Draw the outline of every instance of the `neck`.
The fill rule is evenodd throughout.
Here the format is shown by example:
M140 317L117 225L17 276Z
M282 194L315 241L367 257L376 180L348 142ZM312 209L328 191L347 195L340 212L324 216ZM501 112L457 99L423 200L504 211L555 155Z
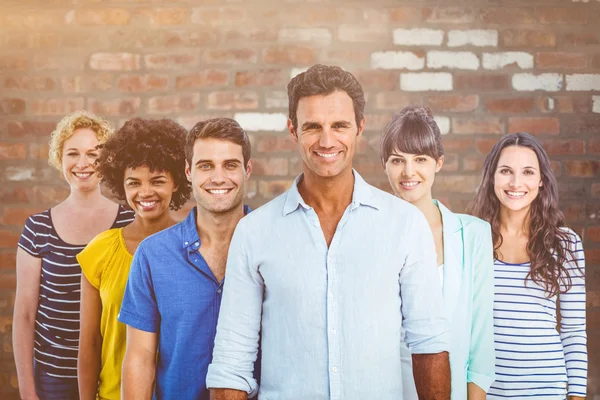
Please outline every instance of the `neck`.
M197 208L196 226L201 241L203 245L209 245L212 243L229 243L237 224L244 215L244 207L242 202L240 205L226 212L218 213L211 212L199 206Z
M500 215L500 228L502 233L513 236L519 236L521 235L528 236L529 220L529 207L521 210L515 211L508 209L505 207L501 206Z
M79 208L95 208L99 204L103 202L108 200L101 193L100 186L98 186L91 190L86 191L82 191L75 189L71 188L70 194L65 201L70 207Z
M151 235L167 228L173 225L176 221L173 219L168 211L167 211L157 218L153 219L141 218L137 215L133 222L128 226L130 230L136 232L143 237L147 237Z
M430 226L438 225L441 221L441 213L438 207L434 203L430 192L429 194L419 199L412 203L414 205L423 213L427 220Z
M304 175L298 186L299 193L307 204L312 207L318 209L337 209L341 208L344 209L351 203L353 192L355 179L351 167L334 177L328 178L324 178L316 175L307 168L304 168Z

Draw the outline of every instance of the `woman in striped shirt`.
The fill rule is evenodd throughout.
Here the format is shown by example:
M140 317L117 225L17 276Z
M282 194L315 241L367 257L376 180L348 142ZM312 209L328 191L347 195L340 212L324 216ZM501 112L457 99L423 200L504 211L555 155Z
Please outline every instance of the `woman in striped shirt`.
M527 132L505 135L492 149L485 159L481 186L468 211L490 223L494 242L495 270L494 323L496 358L496 379L488 393L487 399L528 398L555 400L585 398L587 369L584 257L581 241L577 234L565 227L563 215L559 209L557 183L547 154L538 140Z
M99 153L96 146L105 141L112 132L110 125L104 120L84 111L79 111L63 118L51 135L49 154L49 163L61 171L70 187L69 196L63 202L28 219L18 244L17 255L17 284L14 313L13 334L13 346L21 399L58 399L65 400L78 398L77 375L77 362L79 327L80 278L81 270L75 257L91 239L101 232L114 227L123 227L133 220L133 213L103 196L100 191L99 180L94 165Z

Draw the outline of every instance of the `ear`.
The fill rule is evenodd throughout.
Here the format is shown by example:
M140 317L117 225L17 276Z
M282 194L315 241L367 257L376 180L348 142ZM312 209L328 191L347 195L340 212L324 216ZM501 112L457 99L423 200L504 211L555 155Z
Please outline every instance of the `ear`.
M366 117L363 116L363 117L359 124L358 129L357 136L361 136L363 132L366 120Z
M189 182L192 182L191 175L191 168L187 160L186 159L185 166L185 174Z
M437 160L436 164L436 168L435 172L439 172L441 169L444 163L445 159L443 155Z
M246 179L249 179L251 175L252 171L252 159L249 159L247 164L245 168Z
M287 124L290 136L294 142L295 143L299 142L298 141L298 137L297 132L293 125L292 121L288 118Z

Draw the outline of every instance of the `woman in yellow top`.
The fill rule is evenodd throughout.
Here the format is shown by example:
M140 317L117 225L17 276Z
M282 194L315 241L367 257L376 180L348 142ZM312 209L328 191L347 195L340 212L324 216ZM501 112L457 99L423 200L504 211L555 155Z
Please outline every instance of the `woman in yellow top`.
M119 200L125 200L135 213L135 220L125 228L111 229L95 237L77 257L83 272L81 282L81 309L80 346L77 369L79 382L80 400L120 400L121 368L126 346L126 326L117 320L134 252L143 239L174 224L168 209L178 210L190 196L191 188L185 176L185 158L184 147L186 132L184 128L170 120L151 121L136 118L126 122L124 126L104 144L97 168L105 184Z

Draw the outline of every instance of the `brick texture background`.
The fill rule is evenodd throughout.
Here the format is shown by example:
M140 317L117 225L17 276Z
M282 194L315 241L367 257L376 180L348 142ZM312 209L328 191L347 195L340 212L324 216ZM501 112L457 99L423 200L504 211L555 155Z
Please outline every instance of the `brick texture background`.
M109 119L117 127L132 116L174 118L188 128L203 118L218 116L235 117L251 134L255 167L247 202L256 208L287 188L300 169L300 161L285 131L287 112L286 84L293 75L315 63L337 64L357 75L367 94L366 133L356 157L356 168L372 184L390 190L376 154L381 130L393 112L412 102L431 106L445 135L446 163L436 182L435 195L459 212L474 195L484 156L502 134L525 130L540 137L551 155L560 186L561 204L569 224L582 235L587 259L589 366L589 399L600 399L600 28L600 2L596 0L451 0L441 1L263 0L168 0L34 0L24 1L2 0L0 8L0 399L18 398L11 343L11 329L15 274L15 247L26 216L60 202L69 193L59 174L47 165L47 137L62 115L84 107Z

